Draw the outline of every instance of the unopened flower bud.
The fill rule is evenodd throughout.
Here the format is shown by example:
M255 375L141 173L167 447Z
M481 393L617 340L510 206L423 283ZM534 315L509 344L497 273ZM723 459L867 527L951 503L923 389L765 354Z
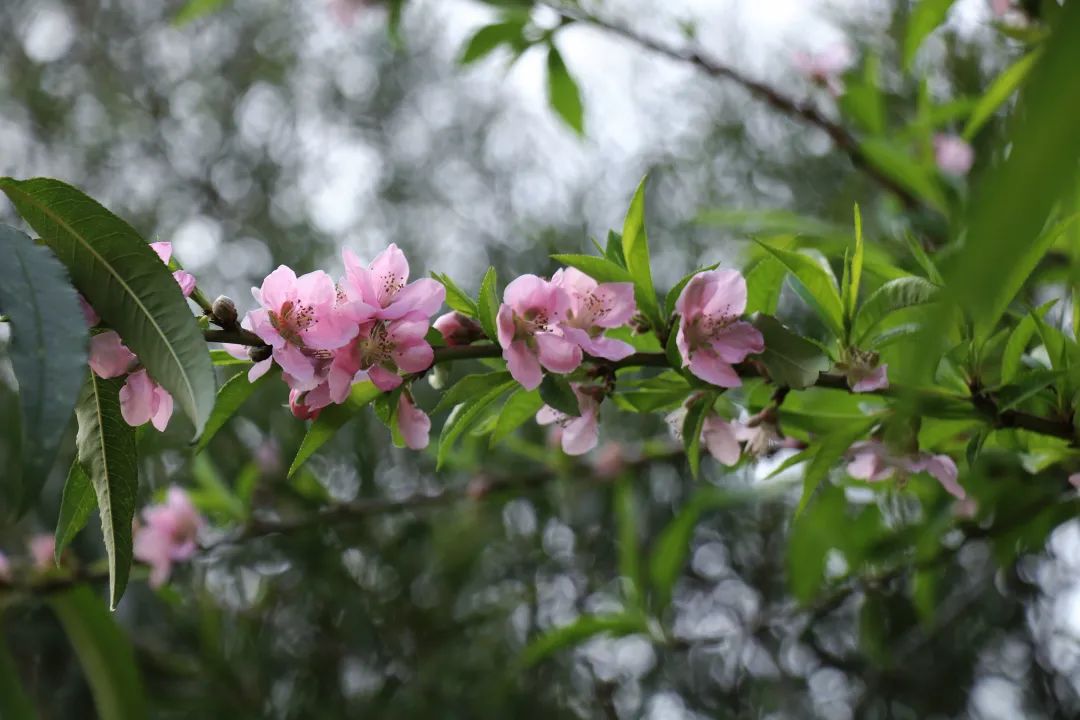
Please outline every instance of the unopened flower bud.
M259 346L251 346L248 351L249 358L256 363L263 361L271 357L272 349L269 345L261 345Z
M448 346L459 346L468 345L484 337L484 332L482 326L474 320L458 312L449 312L434 320L433 327L441 333Z
M237 309L233 300L225 295L219 295L212 304L212 312L215 323L224 328L230 328L235 326L238 318Z
M290 409L293 415L301 420L316 419L321 411L321 408L313 409L304 403L304 392L294 389L289 393L289 403Z

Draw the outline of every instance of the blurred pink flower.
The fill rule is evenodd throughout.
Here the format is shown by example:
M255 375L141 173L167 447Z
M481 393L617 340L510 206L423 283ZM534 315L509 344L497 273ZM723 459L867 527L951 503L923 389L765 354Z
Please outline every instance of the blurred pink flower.
M726 466L733 466L737 464L741 455L739 424L722 419L719 415L713 414L705 419L702 429L702 440L707 450L717 461Z
M397 416L398 426L407 446L414 450L423 450L429 443L429 437L431 426L430 418L422 410L417 407L408 392L402 392L399 397L397 409Z
M793 54L792 59L795 69L810 81L827 88L832 95L838 96L843 93L844 87L841 76L854 65L854 56L851 49L846 43L838 42L818 52L813 53L804 51L798 51Z
M880 364L857 379L851 386L852 391L857 392L870 392L890 387L887 375L887 364ZM849 373L849 383L853 378Z
M94 327L100 322L100 318L96 312L81 293L77 295L78 301L85 320L88 327Z
M935 159L938 169L945 174L959 177L968 174L974 162L974 151L970 144L957 135L938 133L933 140Z
M0 552L0 582L10 582L11 578L11 571L10 564L6 556L3 552Z
M95 374L102 378L113 378L126 374L136 361L136 357L122 342L118 333L110 330L91 336L89 343L89 365Z
M584 273L572 267L558 270L552 278L551 283L566 290L570 303L561 327L566 338L575 343L586 353L593 356L618 361L634 353L634 347L622 341L604 337L603 330L619 327L628 323L636 311L632 283L608 283L600 284Z
M139 426L149 421L159 431L164 431L173 411L173 399L167 391L151 379L145 369L141 369L128 376L124 386L119 393L121 413L125 421L132 426Z
M409 284L410 269L407 259L396 244L391 244L365 268L352 250L344 249L342 255L346 270L346 275L343 287L346 299L346 311L355 322L363 323L371 319L396 320L411 314L419 314L426 319L438 311L445 299L445 288L436 280L429 278L421 278Z
M603 478L614 478L621 474L627 465L626 450L620 442L610 441L601 446L597 453L594 465L596 475Z
M958 470L954 461L947 455L920 452L910 456L899 456L894 454L885 443L877 440L857 442L851 447L847 472L851 477L872 482L879 482L898 475L902 477L914 473L925 472L936 478L946 491L961 501L966 497L966 493L957 481Z
M738 271L725 269L703 272L694 276L684 289L676 304L676 311L681 315L676 341L684 363L695 376L720 387L738 387L742 382L731 364L742 362L748 355L764 351L762 334L752 325L738 319L746 308L747 292L745 280Z
M565 290L535 275L527 274L517 278L506 287L502 304L497 315L498 337L508 368L515 380L528 390L538 388L542 379L542 367L552 372L563 374L571 372L579 366L582 360L581 348L566 338L560 326L571 306L570 299Z
M28 543L30 554L34 568L39 571L48 571L56 566L55 557L55 535L43 533L32 536Z
M989 0L989 2L992 14L997 18L1002 18L1012 10L1014 6L1013 0Z
M187 492L173 485L168 491L165 503L147 507L142 512L143 524L135 526L133 553L136 559L151 566L150 585L155 588L159 587L168 579L173 564L189 560L197 551L197 535L206 522L192 504Z
M1076 488L1080 490L1080 473L1074 473L1068 476L1068 482Z
M252 288L252 294L261 307L248 313L247 317L251 330L272 348L273 358L288 376L287 380L294 389L308 390L314 388L322 379L316 375L317 365L313 357L321 352L342 347L355 337L358 329L355 323L349 320L337 305L338 291L331 278L325 272L317 271L297 277L291 269L282 264L265 278L260 288ZM261 364L262 373L269 368L269 363Z
M598 442L598 414L600 402L589 392L582 390L580 384L572 383L571 387L578 401L580 416L571 416L545 404L537 413L536 420L541 426L554 424L561 428L560 443L565 454L574 456L583 454L594 448Z
M484 337L483 329L476 321L456 311L452 311L438 317L433 323L433 327L440 332L447 346L461 346L468 345Z

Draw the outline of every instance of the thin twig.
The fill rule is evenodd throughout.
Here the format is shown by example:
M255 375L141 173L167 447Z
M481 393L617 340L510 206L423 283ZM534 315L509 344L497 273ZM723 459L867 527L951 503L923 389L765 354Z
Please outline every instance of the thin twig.
M656 53L677 61L691 64L711 76L731 81L747 90L752 96L778 111L807 123L825 132L832 140L851 160L856 167L884 188L897 195L908 208L925 207L920 198L879 170L868 158L856 137L843 126L827 117L811 104L791 98L765 83L747 76L740 71L713 58L707 57L699 50L675 48L658 40L641 35L623 25L551 0L535 0L537 4L553 10L566 20L587 24L627 40Z

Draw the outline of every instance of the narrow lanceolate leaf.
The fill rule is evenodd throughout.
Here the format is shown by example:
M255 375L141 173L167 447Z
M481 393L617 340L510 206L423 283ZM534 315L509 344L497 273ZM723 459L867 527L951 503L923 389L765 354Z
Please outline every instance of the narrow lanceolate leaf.
M588 255L574 254L557 254L550 256L556 261L579 270L591 277L599 283L618 282L632 282L633 278L625 268L607 258Z
M475 62L485 57L504 44L514 48L523 45L526 41L523 37L523 31L526 24L523 20L516 19L482 27L473 35L463 50L459 58L459 63L463 65Z
M559 52L553 44L548 48L548 96L550 105L563 120L568 125L579 135L584 135L584 110L579 89L574 79L570 74Z
M478 296L478 318L485 333L492 342L498 342L496 318L500 305L496 289L497 277L495 269L491 266L486 272L481 283Z
M51 596L49 601L74 649L92 694L98 717L110 720L140 720L147 717L147 707L138 668L130 641L89 587L82 585L68 591Z
M7 720L36 720L37 716L32 702L24 690L20 676L18 665L10 653L6 643L0 634L0 718Z
M536 414L545 404L538 390L527 391L523 388L519 388L507 400L501 409L490 439L490 445L493 447L530 419L534 418Z
M55 533L55 546L54 551L55 561L59 564L62 553L74 538L85 526L90 515L96 507L97 501L93 485L77 459L72 464L64 488L60 511Z
M864 435L878 421L874 418L867 418L860 421L853 421L849 426L835 431L822 439L806 470L803 481L803 491L795 514L797 518L806 507L814 493L833 467L844 457L851 445Z
M270 384L272 378L276 378L280 370L276 365L252 383L248 381L248 373L244 371L238 372L222 385L218 392L214 408L208 420L204 430L194 449L195 454L202 452L217 433L250 397L259 389Z
M511 379L510 373L505 371L471 374L463 377L445 392L430 414L434 415L450 409L454 406L470 399L497 385L502 384Z
M54 461L57 446L68 423L78 395L85 367L87 329L73 289L63 266L48 249L35 245L28 236L6 225L0 225L0 254L5 260L4 278L0 285L0 311L8 316L12 327L11 362L18 382L22 421L23 470L21 487L14 485L18 476L9 471L4 483L13 485L0 495L10 497L12 507L24 510L35 500Z
M902 309L932 302L936 299L939 289L937 285L917 276L894 279L884 284L868 297L856 314L852 334L852 341L857 346L873 334L875 329L892 313Z
M964 128L962 135L965 140L971 141L982 127L1021 85L1040 56L1040 51L1036 49L1023 57L1001 73L979 99Z
M639 527L638 512L631 475L624 475L615 483L613 499L617 531L619 566L620 576L630 583L630 599L634 605L640 601L640 594L644 589L641 574L642 566L639 542Z
M3 177L0 186L26 221L37 231L68 270L72 280L107 325L117 330L126 345L135 353L154 379L168 390L200 434L213 408L215 384L211 361L201 331L172 275L145 241L127 223L78 190L60 181L44 178L19 181Z
M781 263L795 278L806 292L805 296L825 324L837 338L843 338L843 306L834 277L815 260L809 256L796 252L773 247L765 243L758 243Z
M626 265L635 285L635 298L637 306L657 331L662 330L664 324L652 279L650 254L645 223L645 187L647 178L643 178L636 190L625 218L622 236L622 252Z
M708 392L703 394L689 404L682 428L683 443L692 476L696 478L699 472L702 434L704 423L715 401L715 394Z
M540 395L544 402L552 408L569 416L580 416L581 412L578 400L568 381L561 377L545 374L539 388Z
M132 528L138 484L135 429L126 423L121 414L119 392L123 383L122 379L103 380L90 372L76 408L78 431L76 441L79 462L88 475L97 499L109 569L110 607L115 608L126 587L132 558Z
M905 69L909 69L919 48L926 37L936 28L943 23L954 0L919 0L910 14L903 48L903 64Z
M437 454L437 469L443 465L457 439L465 432L476 425L482 417L485 411L506 392L516 386L516 381L511 380L497 385L478 395L458 405L447 419L442 429L439 440Z
M765 351L758 356L768 371L770 377L777 385L797 389L803 389L814 384L821 373L829 369L831 362L819 346L792 332L771 316L759 315L754 320L754 325L761 331L765 344Z
M907 148L883 137L871 137L860 142L860 151L869 163L900 185L917 196L929 206L939 211L944 211L947 205L944 194L933 171L917 162L910 155Z
M373 383L365 381L354 385L346 402L340 405L330 405L324 408L308 430L289 469L288 476L292 477L306 461L350 420L365 407L376 399L382 393Z
M526 666L532 665L559 651L577 646L591 638L602 634L617 637L638 633L644 633L648 631L646 620L642 615L634 613L611 615L592 615L580 617L572 623L549 631L535 640L524 650L521 661Z
M470 298L448 275L432 272L432 277L441 283L444 287L446 291L446 302L449 307L458 312L469 317L474 318L478 316L478 310L477 303Z
M849 267L849 281L846 288L846 293L844 297L846 317L850 319L854 316L858 298L864 261L864 245L861 215L858 204L854 209L855 235L855 245L851 257Z

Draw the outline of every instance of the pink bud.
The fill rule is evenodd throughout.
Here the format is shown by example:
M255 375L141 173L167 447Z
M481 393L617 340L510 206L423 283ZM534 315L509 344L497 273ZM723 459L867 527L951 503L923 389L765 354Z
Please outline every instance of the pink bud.
M29 541L29 548L34 568L39 571L47 571L55 567L55 537L51 534L39 534L32 537Z
M959 136L946 134L939 134L934 137L934 145L935 161L940 171L945 174L959 177L967 174L973 165L974 159L974 149Z
M434 321L433 327L440 332L448 346L461 346L468 345L484 337L483 329L477 322L458 312L453 311L440 316Z
M313 409L304 403L305 392L297 389L292 389L289 395L289 404L292 414L299 419L304 420L315 420L321 412L321 408Z

